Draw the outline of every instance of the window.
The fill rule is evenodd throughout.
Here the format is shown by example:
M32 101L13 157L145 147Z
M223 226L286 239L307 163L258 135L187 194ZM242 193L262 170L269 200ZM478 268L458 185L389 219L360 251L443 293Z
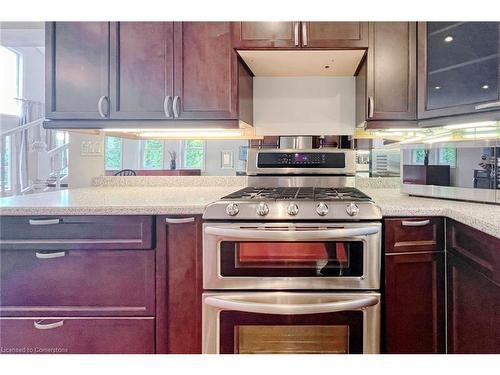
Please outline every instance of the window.
M105 137L105 170L120 170L122 165L122 139L115 137Z
M14 99L21 97L21 75L22 71L21 66L21 55L15 51L6 47L0 46L0 82L2 82L2 86L0 92L0 113L9 115L20 116L20 102Z
M5 137L5 140L3 144L1 156L2 160L1 161L2 168L1 173L1 187L2 191L6 191L11 189L11 137Z
M456 166L456 149L454 148L442 148L438 149L438 156L439 160L438 164L441 165L448 165L453 168L457 167Z
M183 143L183 150L182 167L188 169L199 169L204 170L205 154L205 142L201 140L184 140Z
M425 155L426 153L424 149L416 149L412 151L413 159L413 164L416 165L424 165Z
M163 141L157 140L147 140L143 142L143 151L142 155L143 161L142 166L146 169L159 169L163 168L164 145Z

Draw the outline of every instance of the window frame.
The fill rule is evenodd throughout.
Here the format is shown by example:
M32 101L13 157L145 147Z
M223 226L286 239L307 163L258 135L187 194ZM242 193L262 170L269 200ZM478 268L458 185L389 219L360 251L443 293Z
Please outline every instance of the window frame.
M180 165L181 169L195 170L199 169L203 172L206 171L206 140L198 140L202 142L202 147L199 148L201 148L203 152L202 163L202 168L195 168L187 166L186 163L187 158L186 157L186 152L188 148L186 147L186 143L193 140L194 139L190 139L188 140L184 140L180 141L180 151L181 156L180 161Z

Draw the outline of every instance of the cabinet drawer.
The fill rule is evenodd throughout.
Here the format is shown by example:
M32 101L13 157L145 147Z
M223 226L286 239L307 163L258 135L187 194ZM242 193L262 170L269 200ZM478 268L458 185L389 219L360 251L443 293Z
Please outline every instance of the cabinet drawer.
M113 353L117 354L144 353L154 353L154 318L66 318L57 317L49 319L29 318L0 318L0 338L2 353L27 353L40 354L44 353L73 354L100 354Z
M444 250L444 229L443 218L429 217L420 217L416 218L397 218L385 220L385 249L386 253L412 252L435 251L440 251Z
M64 315L72 316L93 315L154 315L155 271L155 251L130 250L126 251L108 250L98 251L74 250L54 252L50 251L3 250L0 254L0 286L0 311L3 316Z
M462 259L466 261L476 270L500 286L500 239L494 237L451 219L447 219L447 250L452 254L457 255Z
M30 217L24 216L2 216L0 230L0 245L2 249L66 250L71 249L87 250L100 249L152 249L152 230L153 222L151 216L52 216L48 217L34 216Z

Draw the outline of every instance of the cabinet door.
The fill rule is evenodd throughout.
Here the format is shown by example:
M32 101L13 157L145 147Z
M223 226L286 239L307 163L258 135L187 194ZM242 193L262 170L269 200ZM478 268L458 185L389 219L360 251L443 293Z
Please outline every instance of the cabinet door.
M109 95L108 91L109 79L109 24L105 22L51 22L46 24L46 117L50 119L102 119L108 117L109 107Z
M111 93L111 118L126 119L162 119L173 118L171 106L173 97L173 22L117 22L111 24L111 63L110 67L111 81L110 87Z
M418 62L419 118L427 118L479 112L489 110L500 109L499 70L499 22L429 22L418 24Z
M43 354L154 354L154 317L101 318L83 317L68 318L64 317L51 317L46 319L34 318L0 318L0 341L2 345L2 353Z
M386 316L385 320L386 340L386 349L388 353L445 353L444 290L444 262L445 252L433 252L431 253L399 254L385 255L385 280Z
M182 354L196 354L201 353L202 295L202 250L201 241L202 237L201 222L201 217L158 217L157 226L158 230L157 269L157 352L161 353Z
M234 36L234 40L235 48L274 48L278 47L291 48L300 46L300 22L233 22Z
M238 81L237 57L232 45L231 22L183 22L174 24L175 33L174 56L174 94L173 109L174 117L184 119L237 119Z
M367 93L366 97L368 110L367 120L416 120L416 22L370 22L369 27L369 44L367 66Z
M447 259L448 281L448 353L500 353L500 316L498 312L500 308L500 286L487 278L472 265L465 261L459 256L449 253Z
M319 48L368 48L368 22L302 22L301 27L302 47Z

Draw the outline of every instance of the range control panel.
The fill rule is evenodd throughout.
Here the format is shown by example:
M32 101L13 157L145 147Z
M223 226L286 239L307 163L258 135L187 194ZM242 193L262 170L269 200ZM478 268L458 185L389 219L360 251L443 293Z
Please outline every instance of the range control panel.
M281 153L273 152L272 153L260 152L258 155L257 164L258 168L345 168L345 153L322 153L314 152L316 153L304 152L285 152Z

